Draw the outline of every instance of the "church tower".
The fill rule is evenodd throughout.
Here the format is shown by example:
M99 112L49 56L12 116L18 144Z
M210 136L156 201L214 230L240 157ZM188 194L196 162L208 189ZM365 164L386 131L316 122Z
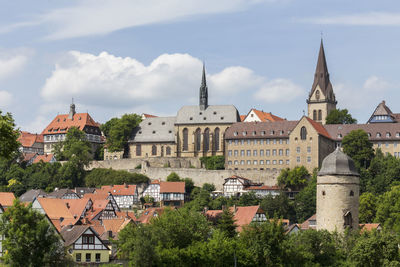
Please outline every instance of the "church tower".
M200 88L200 97L199 102L200 110L205 110L208 106L208 88L206 82L205 66L203 63L202 81Z
M317 179L317 201L316 214L317 230L327 230L332 232L336 230L339 233L343 233L346 228L354 229L358 229L359 225L359 175L357 171L353 160L337 148L334 152L328 155L323 161L321 169L318 174Z
M336 101L331 82L330 82L328 70L325 55L322 38L321 41L319 53L314 79L311 91L307 100L308 108L308 116L314 120L323 124L325 124L326 118L329 113L336 108L337 101Z

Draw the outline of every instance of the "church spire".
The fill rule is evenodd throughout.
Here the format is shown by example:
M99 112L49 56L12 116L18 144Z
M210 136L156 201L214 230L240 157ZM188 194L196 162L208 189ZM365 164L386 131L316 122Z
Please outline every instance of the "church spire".
M205 65L203 62L202 83L201 81L200 92L200 97L199 102L200 108L201 110L205 110L207 108L208 104L208 88L206 82Z
M327 90L330 84L329 75L326 61L323 43L322 37L320 47L318 59L315 74L313 88L318 84L323 92L325 93Z

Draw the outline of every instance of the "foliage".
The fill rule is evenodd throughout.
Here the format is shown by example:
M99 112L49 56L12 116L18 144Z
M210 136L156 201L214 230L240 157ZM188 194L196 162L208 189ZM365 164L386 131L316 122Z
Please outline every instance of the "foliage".
M375 221L381 223L385 229L391 229L399 233L400 229L400 185L392 186L391 190L383 194L378 203L377 208L376 217Z
M251 206L258 205L259 203L259 199L254 192L248 192L250 193L245 193L241 195L238 202L237 203L238 206Z
M377 199L375 195L369 192L362 193L359 199L359 219L360 223L372 223L376 215L377 207Z
M289 168L283 169L278 177L278 185L285 188L289 188L296 189L301 187L305 185L310 175L306 168L303 166L298 166L290 170Z
M113 152L117 151L121 151L127 149L127 142L131 135L133 129L138 126L141 121L141 117L136 114L125 114L120 118L113 118L105 123L106 124L101 125L101 129L107 138L106 144L108 151Z
M173 172L171 173L170 173L167 177L166 181L171 182L177 182L181 181L181 179L179 175L177 173Z
M368 135L365 131L361 129L357 129L352 131L344 137L342 141L343 151L354 160L357 167L360 168L362 167L367 168L371 161L374 156L374 150L370 141Z
M276 217L280 218L289 219L293 221L296 221L293 206L289 200L285 193L282 193L276 196L268 195L263 198L260 203L260 206L262 210L266 213L267 217L271 218Z
M167 176L167 181L170 182L185 182L185 190L186 194L190 195L192 191L194 188L194 183L192 179L188 178L181 179L179 175L177 173L173 172Z
M216 190L215 185L213 184L208 183L204 183L202 187L202 189L211 193L212 192Z
M349 114L347 109L335 109L331 111L326 118L326 124L356 124L357 122L357 120L350 115L352 114Z
M17 130L13 119L11 113L7 113L3 116L0 109L0 160L3 159L8 160L16 158L17 153L20 143L17 141L19 134L18 130Z
M201 157L200 160L207 170L220 170L225 169L225 157L223 156L211 156L207 157Z
M43 215L33 210L30 205L26 206L17 200L15 200L13 205L5 211L0 220L0 233L6 238L2 242L3 250L7 252L3 256L5 263L15 266L59 266L63 264L65 256L64 248L62 242L59 237Z
M302 190L296 195L294 203L294 208L296 215L296 221L298 222L302 222L309 218L311 216L316 213L316 194L317 174L317 170L315 170L312 177L307 183L303 190Z
M223 233L232 238L232 237L236 236L236 227L234 217L233 211L232 213L229 209L230 208L225 208L222 213L220 218L217 221L217 229L218 229Z
M98 145L94 154L94 159L97 160L104 160L104 145L102 144L100 145Z
M91 187L99 187L105 185L116 185L125 183L128 184L133 184L146 183L150 180L148 177L142 174L138 173L132 173L122 170L118 170L99 168L95 168L88 173L85 178L85 182L86 186Z
M84 166L88 166L91 158L92 158L91 151L91 147L90 143L86 140L86 134L82 131L75 127L71 127L67 132L65 140L61 142L62 146L62 150L55 151L55 156L58 158L62 158L69 161L73 161L77 164Z

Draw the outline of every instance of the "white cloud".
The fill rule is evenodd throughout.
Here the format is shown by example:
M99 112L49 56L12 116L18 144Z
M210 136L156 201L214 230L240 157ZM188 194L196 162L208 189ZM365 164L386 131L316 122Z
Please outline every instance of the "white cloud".
M264 2L274 2L277 0L172 0L83 0L77 1L71 6L51 10L29 21L18 22L13 24L4 26L0 29L0 33L9 32L20 28L41 25L46 25L51 32L47 37L49 39L59 39L72 38L93 35L101 35L126 28L151 24L168 22L190 18L201 15L222 13L240 11L259 3Z
M325 24L346 25L369 26L400 26L400 13L376 12L368 12L370 13L365 13L345 15L329 16L320 17L316 17L301 19L301 21L316 24Z
M1 55L0 53L0 80L7 78L21 70L25 65L27 61L27 56L25 55L19 55L9 56Z
M264 83L258 91L254 95L255 99L263 101L269 103L274 103L283 102L287 103L292 101L298 97L306 94L303 88L297 85L291 81L286 79L278 78L280 79L275 79Z
M12 94L6 91L0 91L0 108L5 108L10 106L12 102L13 96L12 98Z

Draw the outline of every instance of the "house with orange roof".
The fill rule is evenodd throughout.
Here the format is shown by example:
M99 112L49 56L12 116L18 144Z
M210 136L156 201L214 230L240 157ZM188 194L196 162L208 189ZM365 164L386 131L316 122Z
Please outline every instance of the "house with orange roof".
M300 225L300 229L303 230L313 229L315 230L317 225L316 214L314 214L301 224Z
M144 210L141 215L137 220L139 223L146 224L150 223L151 220L161 215L163 212L165 208L155 207L151 207Z
M91 208L93 204L93 202L90 198L86 198L78 199L80 198L76 199L63 199L63 200L70 212L73 216L78 218L83 219Z
M0 203L3 208L6 209L14 204L13 203L13 202L15 199L14 193L10 192L0 192Z
M113 206L114 210L119 212L120 210L120 209L114 197L111 193L104 191L100 189L95 189L97 190L93 193L87 193L83 195L83 198L89 198L93 201L98 200L110 200Z
M133 206L138 204L139 202L137 186L135 185L121 184L123 185L103 186L102 185L101 190L108 192L109 192L113 195L115 200L120 208L127 209L131 209Z
M146 188L143 192L142 195L143 197L148 196L152 198L153 198L154 202L159 202L160 200L160 181L158 180L153 180Z
M185 182L160 182L160 207L169 206L179 207L183 206L185 199Z
M235 175L232 176L224 179L223 187L224 197L239 196L244 193L247 193L246 188L255 184L249 179Z
M56 162L56 158L55 158L54 154L45 154L41 155L36 155L33 160L32 163L35 164L33 163L46 162L51 163Z
M244 120L241 121L248 122L269 122L282 121L286 119L284 119L272 114L271 112L266 112L252 108L248 113L244 119Z
M19 136L17 140L21 145L19 149L20 152L24 154L27 153L43 154L44 152L44 146L43 135L39 134L33 134L25 131L21 131Z
M47 195L47 197L51 198L68 199L79 199L79 196L72 190L67 188L63 188L59 189L60 188L55 188L55 190Z
M65 140L66 134L71 127L75 127L80 130L85 132L87 139L92 145L92 151L95 151L98 146L104 142L102 136L99 123L95 122L91 116L87 113L76 113L75 108L75 104L72 103L70 106L70 110L69 114L60 114L55 117L50 123L42 132L44 140L44 153L52 153L54 145L59 142Z
M381 231L382 229L382 227L380 223L362 223L364 224L359 224L360 231L362 232L375 230L377 231Z
M107 199L96 199L98 200L94 200L92 205L91 206L91 207L87 212L85 216L89 221L98 220L104 220L113 219L117 218L117 214L111 200Z

